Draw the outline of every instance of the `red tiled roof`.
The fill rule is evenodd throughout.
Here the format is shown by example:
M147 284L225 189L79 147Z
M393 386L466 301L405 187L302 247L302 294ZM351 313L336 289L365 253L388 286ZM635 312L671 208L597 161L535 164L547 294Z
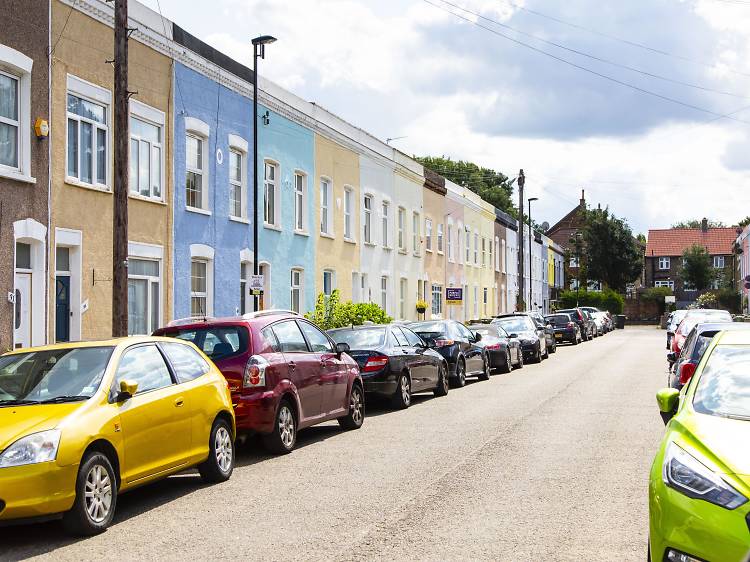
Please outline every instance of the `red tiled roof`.
M646 256L677 256L682 255L683 251L696 244L706 247L710 255L731 254L733 245L737 235L735 226L725 228L710 228L705 233L699 228L692 229L688 228L666 229L649 230L646 249Z

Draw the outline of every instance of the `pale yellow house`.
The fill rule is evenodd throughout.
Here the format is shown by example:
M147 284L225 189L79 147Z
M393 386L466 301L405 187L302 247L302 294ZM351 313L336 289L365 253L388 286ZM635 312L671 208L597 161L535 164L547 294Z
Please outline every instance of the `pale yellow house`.
M323 136L315 133L315 201L317 222L311 235L318 237L316 244L316 273L318 277L315 282L316 294L325 293L329 295L335 289L339 290L342 302L354 299L352 278L356 280L360 267L360 251L358 246L360 235L360 170L358 154Z
M426 289L423 290L428 307L425 313L425 318L439 319L448 318L445 299L446 277L446 260L447 244L445 219L446 209L446 194L445 179L437 174L425 168L424 206L424 270Z
M50 308L50 341L104 338L111 335L113 187L113 66L106 62L113 58L113 30L110 24L111 11L83 10L85 5L52 1L52 37L57 38L52 59L51 183L50 264ZM133 33L129 42L129 89L133 91L130 106L131 183L129 193L129 332L149 333L171 318L172 148L172 68L170 59L144 44L145 40L161 41L156 35L146 39L147 29L161 29L160 17L140 4L131 3L131 25L140 28Z

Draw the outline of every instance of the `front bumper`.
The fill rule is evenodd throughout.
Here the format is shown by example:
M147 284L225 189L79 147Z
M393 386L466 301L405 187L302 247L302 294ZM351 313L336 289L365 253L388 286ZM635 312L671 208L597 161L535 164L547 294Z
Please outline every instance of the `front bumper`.
M279 399L274 391L260 390L252 392L232 393L232 400L234 407L237 433L271 433L274 428L275 417Z
M54 461L16 467L0 468L0 521L41 517L61 513L71 509L76 495L75 489L78 469L78 464L60 467Z
M525 360L528 358L535 358L540 351L540 346L541 348L539 341L534 343L521 343L521 349Z
M651 559L655 562L665 560L667 549L673 549L699 559L729 562L746 562L750 553L750 502L731 511L705 501L690 498L665 485L661 476L661 463L652 472L650 487L650 529Z

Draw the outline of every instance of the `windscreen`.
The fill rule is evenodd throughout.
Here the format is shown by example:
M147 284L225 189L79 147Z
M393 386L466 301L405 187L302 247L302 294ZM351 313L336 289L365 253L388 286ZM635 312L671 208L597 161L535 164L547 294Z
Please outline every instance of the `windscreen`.
M712 352L698 381L693 403L694 407L697 412L716 416L736 418L750 421L750 346L728 345L718 345Z
M356 350L376 348L383 345L386 331L385 328L374 328L370 329L346 330L336 330L328 333L336 343L347 343L352 350Z
M498 318L492 322L499 324L509 333L514 333L532 330L534 329L531 322L527 317L521 316L517 317Z

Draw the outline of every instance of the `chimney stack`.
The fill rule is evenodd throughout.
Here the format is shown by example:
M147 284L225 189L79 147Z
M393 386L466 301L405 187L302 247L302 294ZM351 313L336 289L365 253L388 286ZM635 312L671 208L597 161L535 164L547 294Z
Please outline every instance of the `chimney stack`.
M708 232L708 222L707 218L704 217L701 222L701 229L703 233L704 233Z
M585 208L586 205L585 200L585 191L583 188L581 191L580 207Z

